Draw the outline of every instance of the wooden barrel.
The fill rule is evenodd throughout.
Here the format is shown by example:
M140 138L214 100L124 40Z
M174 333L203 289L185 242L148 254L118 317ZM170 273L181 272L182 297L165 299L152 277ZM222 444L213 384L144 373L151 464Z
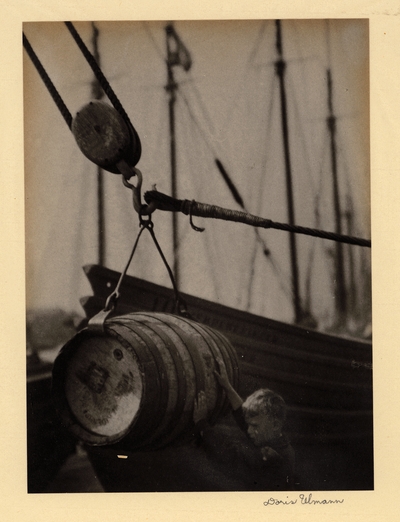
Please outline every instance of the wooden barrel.
M236 353L230 342L218 331L189 319L165 313L142 312L107 319L103 333L89 328L84 329L65 345L56 359L53 368L53 396L56 406L66 427L76 436L89 445L108 445L124 439L130 449L143 448L159 448L184 439L193 433L193 405L198 393L203 389L207 395L208 419L212 425L229 410L229 404L213 372L217 369L216 358L221 358L225 366L230 380L236 389L239 385L239 367Z

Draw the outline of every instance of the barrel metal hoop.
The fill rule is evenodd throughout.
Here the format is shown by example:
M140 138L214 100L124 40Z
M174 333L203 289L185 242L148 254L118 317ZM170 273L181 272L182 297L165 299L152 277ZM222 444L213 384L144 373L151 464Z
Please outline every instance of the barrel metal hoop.
M107 332L116 339L128 350L134 355L138 363L142 376L146 375L152 378L142 380L142 396L147 398L149 403L158 405L160 398L157 394L157 390L159 381L158 369L153 358L149 356L149 352L139 343L134 347L129 342L123 335L111 327ZM139 433L150 424L154 417L154 411L147 409L141 401L137 414L131 424L128 435L133 428ZM152 387L148 385L149 379L158 384ZM124 333L124 335L130 335L131 331ZM123 325L119 325L123 331Z
M236 355L232 350L228 351L229 341L224 336L215 330L205 325L197 323L190 323L203 338L209 347L215 359L221 355L226 365L228 375L231 380L233 376L233 385L237 387L237 379L232 367L232 353L235 360L236 360ZM228 413L229 405L225 394L221 394L219 397L218 403L215 408L213 414L210 418L210 424L214 424L221 415ZM210 344L205 336L204 338L204 333L208 333L209 338L214 342ZM214 343L217 347L221 353L216 353Z
M229 340L220 332L207 327L204 327L209 331L210 335L218 339L217 344L222 353L224 353L224 357L225 363L229 362L231 364L226 364L228 375L231 379L232 384L236 390L239 388L240 381L239 376L239 364L237 356ZM220 416L225 415L230 409L229 401L227 399L224 405L220 412Z
M152 436L148 441L154 449L158 446L156 444L164 441L157 441L157 437L164 432L169 433L169 428L176 426L178 422L182 417L186 400L187 385L185 376L186 372L183 362L178 350L165 331L165 327L169 328L169 324L164 323L161 319L139 312L134 316L139 323L144 318L151 318L152 322L146 324L161 340L163 342L171 357L175 366L177 385L177 395L176 404L171 416L170 419L160 423L159 429L154 432Z
M172 329L182 340L182 342L186 345L188 349L188 353L191 358L195 369L201 369L200 372L195 371L196 387L197 393L205 390L205 378L204 363L202 358L197 349L196 343L186 334L182 328L175 324L165 323L168 327ZM180 316L173 316L177 317L181 322L184 318ZM186 322L192 326L191 322L188 321Z
M206 326L204 327L209 330L214 335L218 337L221 341L228 354L227 360L231 361L232 371L232 383L235 387L239 387L240 382L240 378L239 361L236 353L230 341L223 333L218 330L214 330ZM235 362L235 364L232 363Z
M164 416L167 408L168 394L168 390L166 374L162 358L156 346L151 338L141 330L135 330L129 326L133 323L131 322L124 322L120 317L107 324L109 330L117 333L114 327L121 327L129 331L131 335L135 336L142 340L146 346L152 358L149 358L146 365L146 369L148 369L148 365L152 363L155 367L157 380L160 384L159 389L160 393L157 395L157 386L152 389L144 379L145 396L149 403L153 405L157 403L157 407L153 410L149 409L149 413L152 412L149 418L139 415L135 424L135 442L137 439L137 448L142 443L146 443L146 440L140 440L139 433L143 429L142 434L144 438L150 434L156 429L158 420L160 416ZM144 362L142 356L138 358L139 365ZM144 352L141 345L138 350L143 354ZM138 348L138 344L134 347L130 347L134 351Z
M167 321L164 324L174 332L181 340L182 344L186 346L188 354L192 362L192 365L194 369L195 379L195 387L196 391L195 396L196 397L200 390L205 390L205 374L204 363L197 350L196 345L180 327ZM189 412L184 412L176 426L164 440L162 445L166 445L175 440L187 426L193 424L191 409ZM162 322L162 316L169 317L174 317L180 321L183 319L180 316L178 317L171 314L163 313L158 313L157 316ZM154 317L150 313L148 317Z

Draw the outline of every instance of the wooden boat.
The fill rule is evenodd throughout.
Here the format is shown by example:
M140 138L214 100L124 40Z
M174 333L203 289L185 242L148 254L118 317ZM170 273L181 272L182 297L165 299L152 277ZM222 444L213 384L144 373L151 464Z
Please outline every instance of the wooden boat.
M244 397L261 387L270 387L284 396L289 408L287 431L297 451L300 482L303 488L318 489L372 489L373 485L372 348L370 342L334 336L275 321L233 309L192 296L182 294L192 318L219 330L230 339L237 351L241 373L240 392ZM187 482L171 481L170 475L164 468L163 456L169 463L172 454L177 466L180 461L192 462L194 474L198 461L198 454L191 455L187 447L161 450L154 457L154 452L130 454L132 463L137 457L147 471L146 458L151 464L151 472L143 477L136 467L137 481L132 483L131 475L127 472L120 476L122 463L117 466L118 472L111 472L112 465L105 471L104 462L115 462L115 455L122 449L117 444L116 448L88 448L96 470L100 467L100 476L106 477L106 487L115 491L140 490L188 490ZM175 313L175 296L173 290L129 276L124 280L116 313L121 314L142 310ZM106 299L118 281L119 273L97 265L85 266L85 272L95 294L81 300L88 318L102 310ZM205 475L200 473L192 488L208 490L229 488L243 489L243 485L236 478L233 483L228 469L220 477L207 483ZM228 426L233 426L232 419L227 419ZM155 457L160 467L159 471L154 462ZM160 477L165 473L164 482Z
M241 311L193 296L182 294L194 319L219 330L232 342L239 356L241 375L239 392L245 396L260 387L271 387L283 395L289 407L288 433L296 449L299 478L298 488L307 489L373 489L372 342L318 332L301 326L298 289L295 293L296 324L292 325ZM250 485L228 466L222 467L206 458L192 445L173 446L155 451L133 451L122 441L114 445L86 448L106 491L159 491L248 490ZM122 314L134 311L174 312L175 296L171 289L133 277L125 276L116 313ZM115 287L120 274L99 265L85 266L85 272L95 294L81 301L88 319L103 309L111 289ZM233 420L229 417L223 421L229 432L234 433ZM174 78L169 76L171 93L175 88ZM175 144L172 136L171 147Z

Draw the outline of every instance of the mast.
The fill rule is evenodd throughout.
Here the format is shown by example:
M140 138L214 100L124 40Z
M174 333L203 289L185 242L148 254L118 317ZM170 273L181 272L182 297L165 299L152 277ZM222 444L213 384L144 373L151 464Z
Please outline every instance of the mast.
M281 24L280 20L276 20L276 46L279 58L275 63L276 72L279 78L281 107L281 114L283 138L286 179L288 214L288 221L291 226L295 226L295 218L293 193L289 141L289 135L287 117L287 108L285 82L285 74L286 64L283 59L283 55L281 31ZM303 317L300 300L299 285L299 279L297 255L296 235L292 231L289 235L289 241L291 262L292 280L293 301L295 316L295 322L300 323Z
M165 88L169 94L169 121L170 143L171 188L171 193L173 198L177 198L177 172L176 149L175 116L176 93L178 88L178 85L175 80L173 67L181 65L187 72L191 66L191 58L189 53L176 32L172 24L168 24L165 28L166 34L167 58L167 84ZM180 287L180 271L178 249L179 245L178 232L178 221L176 213L173 213L172 218L173 252L174 257L173 262L173 271L175 280L178 288Z
M105 265L105 250L106 246L105 241L105 226L104 203L104 174L103 169L99 166L97 166L97 204L98 226L98 265ZM98 48L98 43L99 31L95 24L92 21L93 37L92 35L93 50L93 54L96 61L100 68L100 56ZM91 83L92 91L92 97L97 100L103 99L104 93L99 83L95 77Z
M353 253L353 249L349 247L347 250L349 271L349 278L347 300L347 306L351 312L353 318L358 321L360 318L359 308L356 305L358 301L356 280L355 273L355 263ZM347 222L347 235L353 235L354 231L354 223L353 206L351 198L349 194L347 197L347 208L345 213L345 217Z
M333 112L333 92L332 85L331 70L327 69L328 95L328 105L329 115L327 119L327 123L330 135L331 163L333 188L333 198L335 225L335 232L342 235L342 225L337 164L336 133L336 118ZM345 278L344 263L343 244L337 241L335 253L335 275L336 273L335 300L336 318L338 325L344 325L347 314L347 300Z

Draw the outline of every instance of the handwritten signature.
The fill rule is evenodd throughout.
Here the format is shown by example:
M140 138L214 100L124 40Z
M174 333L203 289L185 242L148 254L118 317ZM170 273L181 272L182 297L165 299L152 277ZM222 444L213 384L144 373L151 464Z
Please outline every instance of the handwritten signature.
M298 503L303 505L332 504L342 504L344 501L344 499L313 499L311 492L307 495L303 494L299 494L298 497L299 498L289 499L288 496L286 500L282 500L277 498L270 497L268 500L263 502L264 506L279 505L294 505Z

